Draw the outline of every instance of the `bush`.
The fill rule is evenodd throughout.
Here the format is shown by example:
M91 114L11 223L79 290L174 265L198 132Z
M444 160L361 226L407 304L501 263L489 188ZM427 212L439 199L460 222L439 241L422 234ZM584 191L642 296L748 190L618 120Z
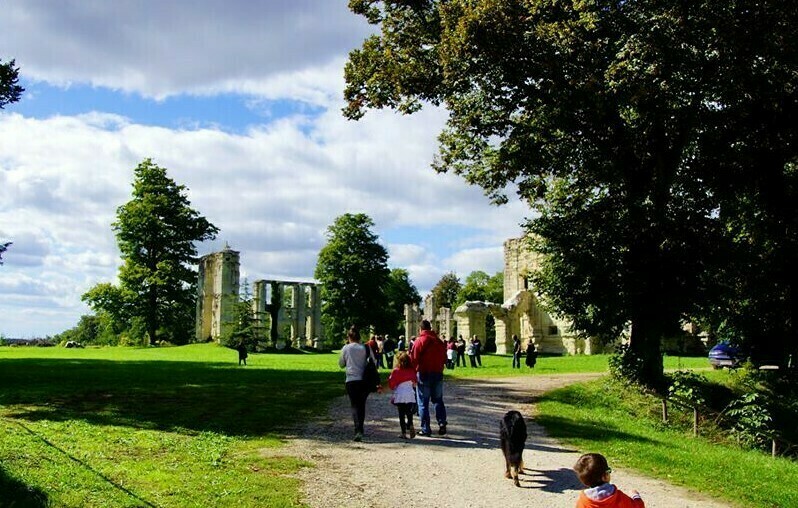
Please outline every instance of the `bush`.
M773 433L773 421L770 404L765 395L759 392L751 392L745 394L741 397L732 401L727 408L726 413L733 421L730 431L735 439L744 446L766 449L770 444L771 437Z
M634 353L628 344L622 344L617 346L614 354L609 357L608 364L609 371L613 378L627 384L636 384L641 382L640 374L643 364L643 360Z
M708 379L704 376L690 371L679 371L671 374L671 380L668 390L668 395L696 406L707 406L709 401Z

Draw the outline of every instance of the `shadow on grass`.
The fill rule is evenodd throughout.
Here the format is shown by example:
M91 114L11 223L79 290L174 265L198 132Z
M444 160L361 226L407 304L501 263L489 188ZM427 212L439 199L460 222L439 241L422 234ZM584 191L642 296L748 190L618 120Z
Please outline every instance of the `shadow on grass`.
M11 506L23 508L33 508L50 506L47 495L43 491L25 484L14 478L10 477L4 469L0 465L0 506Z
M142 429L208 431L219 432L227 435L259 436L292 427L297 419L312 417L319 411L326 410L326 402L342 391L340 372L325 372L239 368L220 363L154 361L140 362L118 362L102 360L59 360L21 359L4 361L0 374L0 385L6 387L0 395L0 405L18 405L8 416L31 421L42 420L60 421L81 420L92 424L129 426Z
M645 437L618 430L605 424L601 424L597 422L579 421L561 417L545 415L538 415L535 420L539 424L543 426L551 437L563 439L588 439L592 441L608 442L613 441L620 440L628 442L647 443L657 443L654 441Z

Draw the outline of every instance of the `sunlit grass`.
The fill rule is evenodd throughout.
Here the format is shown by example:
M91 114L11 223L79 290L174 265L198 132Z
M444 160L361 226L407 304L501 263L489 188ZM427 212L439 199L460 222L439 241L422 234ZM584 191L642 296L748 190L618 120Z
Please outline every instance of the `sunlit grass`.
M263 451L280 445L280 433L297 421L325 410L329 400L341 393L343 378L334 355L251 355L248 367L237 366L237 352L208 344L171 348L100 348L74 349L52 348L0 348L0 425L3 437L0 447L0 505L100 507L139 506L300 506L298 481L288 476L303 464L291 457L272 457Z
M299 482L290 475L303 465L299 460L268 452L281 445L281 436L299 420L305 420L325 411L332 398L343 394L344 375L338 364L338 353L250 354L247 367L238 367L237 352L208 343L178 347L154 348L93 348L79 349L23 347L0 347L0 505L100 507L135 506L299 506ZM445 373L451 377L489 377L607 371L607 356L540 357L535 368L512 369L510 356L483 355L483 368L460 368ZM682 364L706 367L706 359L681 359ZM675 359L666 359L666 366L675 366Z
M562 388L544 395L536 420L553 436L585 452L598 452L608 457L610 464L634 469L647 476L664 479L670 483L682 485L742 507L779 507L798 506L798 463L784 458L772 458L767 454L714 443L703 437L693 437L691 431L663 424L659 416L659 407L656 400L647 399L634 391L602 380Z

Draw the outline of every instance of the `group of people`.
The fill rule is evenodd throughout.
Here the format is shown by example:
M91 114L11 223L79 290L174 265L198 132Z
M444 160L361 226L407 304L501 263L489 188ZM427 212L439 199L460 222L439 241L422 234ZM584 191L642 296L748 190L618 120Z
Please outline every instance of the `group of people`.
M446 351L447 355L446 366L447 369L453 369L457 366L466 366L466 358L467 356L471 367L482 367L481 357L482 349L482 343L476 334L467 343L460 334L456 340L452 336L446 343Z
M372 335L367 344L373 354L378 367L392 369L395 355L398 349L397 343L388 335ZM403 340L403 336L399 338Z
M395 353L396 361L388 380L389 387L393 390L392 402L397 408L399 414L401 434L402 438L415 437L416 433L413 423L413 414L418 411L420 429L418 434L425 436L432 436L430 406L433 405L438 426L438 435L445 435L447 431L447 421L446 410L443 398L443 371L447 360L446 345L432 329L429 321L425 320L421 324L421 330L418 336L408 344L407 350L396 348ZM369 344L373 341L378 343L375 335L365 346L360 343L360 334L357 326L352 326L348 333L348 343L342 348L338 364L346 370L346 392L349 397L355 433L354 441L362 441L366 401L369 393L373 391L381 391L381 387L367 386L363 379L367 363L370 359L378 365L379 360L374 347ZM383 340L383 356L385 349L385 345Z
M396 364L388 379L389 386L393 392L391 401L397 408L402 439L415 438L416 432L413 422L413 416L417 407L420 424L419 435L432 436L430 404L434 406L439 436L447 433L447 416L443 396L443 369L451 360L451 343L459 343L462 339L445 341L438 337L428 321L424 320L421 325L421 332L408 349L397 347L395 351ZM581 492L577 502L577 508L645 508L639 492L631 491L631 498L610 483L612 470L604 456L594 453L582 455L574 467L577 476L587 488ZM366 401L370 391L381 391L381 386L368 386L363 379L368 360L377 363L377 354L369 343L378 341L376 335L365 345L361 344L360 332L355 325L348 331L348 342L341 350L339 365L346 369L346 391L350 401L355 430L354 441L362 441ZM520 366L520 340L514 335L513 367ZM531 341L527 347L527 363L531 368L529 357L536 354ZM385 342L387 338L382 341L382 353L385 358ZM399 345L404 345L402 336Z

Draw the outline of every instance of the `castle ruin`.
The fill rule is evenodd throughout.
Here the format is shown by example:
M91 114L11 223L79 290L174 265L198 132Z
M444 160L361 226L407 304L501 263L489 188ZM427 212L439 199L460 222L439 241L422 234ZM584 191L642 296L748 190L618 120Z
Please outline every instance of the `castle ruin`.
M313 345L313 341L322 337L320 287L316 283L279 280L256 280L252 286L252 311L259 334L263 340L267 340L277 347L289 342L295 346L304 347ZM212 340L218 342L230 331L234 323L235 309L239 301L240 277L240 263L239 252L231 250L228 245L224 250L201 257L199 265L196 333L197 341Z

